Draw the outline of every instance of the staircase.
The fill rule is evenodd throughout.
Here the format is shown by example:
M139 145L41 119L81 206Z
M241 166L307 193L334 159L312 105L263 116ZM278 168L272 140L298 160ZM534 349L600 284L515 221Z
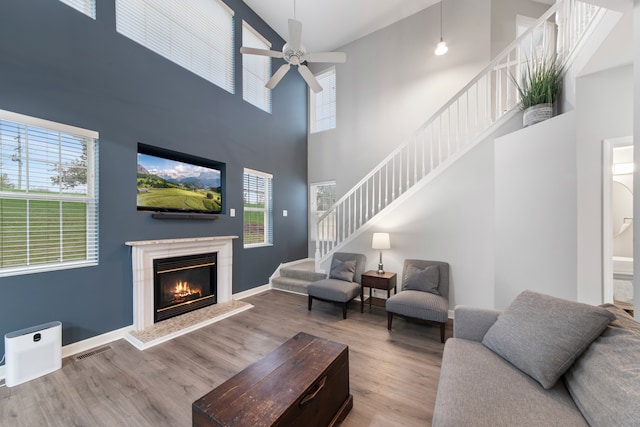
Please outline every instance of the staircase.
M278 290L307 295L307 284L327 278L326 274L315 272L315 263L312 259L307 261L299 262L279 269L279 275L271 278L271 287Z
M410 137L391 153L319 218L317 223L315 263L317 269L336 251L373 226L385 210L406 200L517 113L519 97L512 79L518 79L529 57L543 53L557 54L565 66L569 66L586 35L605 12L600 7L574 0L559 0L527 31L518 38L500 54L476 77L430 118Z

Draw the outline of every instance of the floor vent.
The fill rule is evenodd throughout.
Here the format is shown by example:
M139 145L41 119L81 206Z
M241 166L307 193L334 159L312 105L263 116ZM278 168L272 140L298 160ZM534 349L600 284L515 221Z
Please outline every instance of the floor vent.
M111 347L109 346L105 346L90 351L86 353L76 356L77 361L78 360L82 360L95 355L102 353L111 349Z

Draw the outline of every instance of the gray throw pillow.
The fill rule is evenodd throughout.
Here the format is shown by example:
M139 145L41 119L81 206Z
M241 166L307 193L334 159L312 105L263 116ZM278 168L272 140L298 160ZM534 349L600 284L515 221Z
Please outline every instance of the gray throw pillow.
M356 260L350 260L344 261L334 258L333 257L332 261L330 273L330 278L350 282L352 282L355 274L356 264Z
M440 277L438 265L427 266L423 269L418 268L413 265L408 265L405 277L404 290L414 290L432 293L436 295L440 295L438 289Z
M565 384L581 413L591 426L637 426L640 419L640 323L636 322L624 311L612 305L602 306L616 315L616 319L605 330L584 352L564 375Z
M529 291L523 291L499 316L497 320L484 336L482 343L487 347L539 382L546 389L552 388L560 377L584 351L591 342L599 336L615 316L603 308L587 305Z

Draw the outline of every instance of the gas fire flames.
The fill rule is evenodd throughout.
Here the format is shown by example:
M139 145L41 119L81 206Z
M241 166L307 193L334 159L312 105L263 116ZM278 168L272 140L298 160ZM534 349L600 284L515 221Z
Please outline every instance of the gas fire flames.
M184 281L178 281L175 286L173 290L173 302L182 302L192 300L201 297L202 292L201 288L197 287L191 287L188 282Z

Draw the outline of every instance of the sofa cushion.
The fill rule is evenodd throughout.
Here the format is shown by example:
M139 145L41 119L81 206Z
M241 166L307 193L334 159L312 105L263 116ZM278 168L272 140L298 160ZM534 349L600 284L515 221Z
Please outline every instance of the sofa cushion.
M472 426L476 427L525 426L587 426L586 422L573 402L563 383L559 382L551 389L545 390L534 380L478 342L454 338L449 338L445 345L433 418L433 427L449 427Z
M414 318L433 321L442 323L446 323L448 318L448 300L441 296L426 292L410 290L404 290L386 299L386 311Z
M439 268L437 265L426 266L423 270L413 265L408 265L403 290L414 290L432 293L436 295L440 295L438 289L440 277Z
M492 350L535 379L546 389L553 387L559 378L594 339L598 337L614 317L610 312L603 308L587 305L529 291L525 291L518 295L511 305L505 309L484 336L482 343Z
M329 278L334 279L352 282L355 274L356 264L356 260L347 260L343 261L334 257L332 260Z
M625 311L608 304L607 309L616 315L616 319L605 330L585 351L566 373L564 378L567 387L584 416L591 426L628 426L637 425L640 421L640 323L635 322Z
M360 294L360 285L355 282L348 282L343 280L331 279L324 279L309 284L307 287L307 291L308 295L321 299L338 302L348 302Z

